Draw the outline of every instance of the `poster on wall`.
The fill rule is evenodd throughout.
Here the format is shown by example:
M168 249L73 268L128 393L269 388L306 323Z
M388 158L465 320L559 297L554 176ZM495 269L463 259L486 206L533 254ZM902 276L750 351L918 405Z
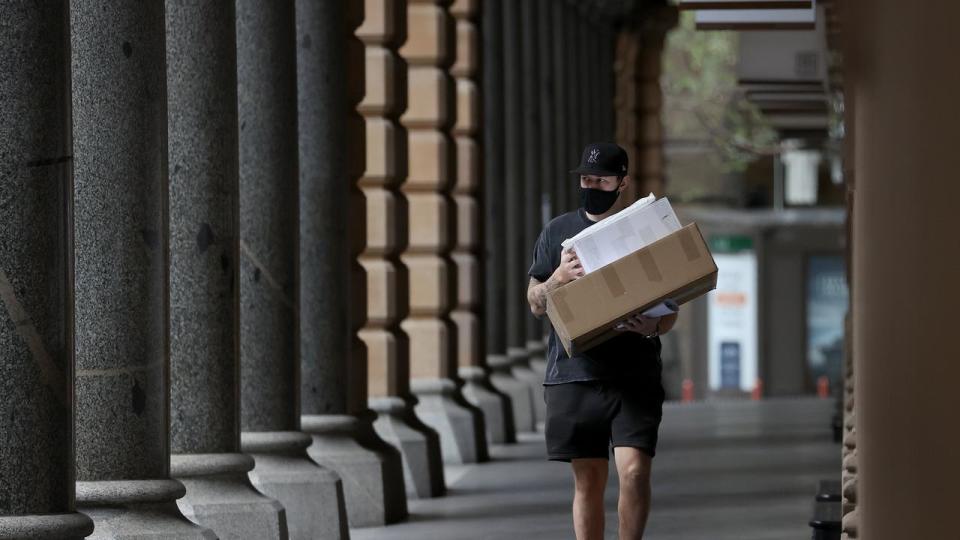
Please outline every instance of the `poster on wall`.
M710 389L714 391L723 390L752 391L757 378L758 350L757 321L757 262L750 237L718 237L710 240L718 270L717 288L708 295L708 373Z
M806 272L806 342L808 367L811 378L811 387L822 375L829 378L831 388L838 388L840 384L842 359L844 344L844 321L848 304L848 288L843 257L839 255L819 255L808 257Z

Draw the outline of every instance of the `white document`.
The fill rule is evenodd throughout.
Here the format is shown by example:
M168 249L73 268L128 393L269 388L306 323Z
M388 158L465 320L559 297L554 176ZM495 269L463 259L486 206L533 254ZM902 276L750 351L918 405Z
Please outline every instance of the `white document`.
M644 316L652 318L662 317L674 314L679 311L679 306L672 299L667 299L662 302L643 312Z
M672 299L665 299L664 301L650 308L642 313L643 316L651 318L657 318L678 313L680 307ZM621 323L616 325L616 329L623 329L624 325Z
M576 252L586 275L656 241L682 228L667 198L657 200L652 193L625 209L585 229L572 238L566 240L562 243L563 249L572 249Z

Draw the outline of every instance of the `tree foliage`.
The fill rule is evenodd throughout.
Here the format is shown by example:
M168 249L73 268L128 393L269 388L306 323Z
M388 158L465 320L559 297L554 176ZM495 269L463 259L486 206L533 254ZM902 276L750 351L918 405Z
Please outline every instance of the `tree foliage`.
M775 152L777 137L757 108L747 101L737 86L738 37L735 31L699 31L695 29L693 12L683 12L680 23L668 36L664 56L662 87L665 95L665 126L667 137L672 140L708 140L718 152L726 172L741 171L759 155Z

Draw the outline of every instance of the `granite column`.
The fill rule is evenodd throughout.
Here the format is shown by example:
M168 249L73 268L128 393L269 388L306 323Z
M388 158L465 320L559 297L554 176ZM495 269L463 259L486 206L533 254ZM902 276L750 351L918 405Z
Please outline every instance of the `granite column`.
M399 120L408 130L408 176L402 188L408 202L408 243L401 259L409 270L410 312L401 325L409 337L411 365L411 388L420 401L416 408L417 414L440 434L442 454L447 462L469 463L487 460L486 439L482 413L463 398L457 373L457 336L449 315L456 297L456 277L450 257L456 233L456 214L451 195L456 169L456 154L450 132L455 120L455 91L449 69L454 60L455 28L445 0L410 0L406 10L407 39L400 52L408 64L408 108Z
M545 202L541 218L544 224L558 214L558 203L556 194L557 160L556 133L557 119L554 113L557 93L555 54L555 33L559 32L553 25L553 0L537 0L537 13L540 20L538 36L537 51L539 66L539 85L541 89L541 98L538 103L540 108L539 112L541 140L541 150L539 158L539 176L541 184L541 196ZM542 375L545 368L544 358L541 354L540 363L533 367Z
M522 279L523 286L519 299L525 309L524 318L525 339L522 352L518 350L513 370L516 376L531 386L535 423L545 421L545 404L543 394L543 373L532 368L535 363L543 366L545 353L542 322L534 317L527 306L526 291L529 279L527 272L532 263L533 249L543 227L542 212L543 193L542 188L542 160L544 144L541 129L541 101L543 101L540 72L545 62L540 53L539 35L543 20L536 1L520 2L521 18L521 48L523 100L523 123L524 151L519 157L523 171L522 236L521 260L522 274L518 274L518 279Z
M168 357L169 348L168 321L167 143L164 4L143 5L130 1L110 3L75 1L71 5L74 154L76 357L76 446L78 507L95 520L94 538L120 538L159 533L168 538L216 538L212 531L194 525L181 514L174 501L184 495L184 486L170 477Z
M363 22L355 34L365 43L365 95L358 108L365 121L365 168L359 183L365 201L366 237L359 261L365 275L366 323L358 333L367 351L369 405L378 415L374 423L377 433L401 452L403 460L403 475L408 495L419 497L435 497L445 492L439 434L419 420L414 410L415 399L409 390L409 346L406 335L399 326L408 306L406 269L398 259L406 233L405 198L397 187L405 176L405 132L397 119L406 106L406 66L396 51L405 38L406 1L402 0L365 0Z
M362 2L297 0L296 4L299 155L300 171L299 196L299 310L301 374L301 420L303 430L312 435L313 442L308 451L314 460L338 473L343 483L350 525L357 527L383 525L403 519L407 513L401 454L378 437L372 426L373 415L366 403L366 350L355 333L365 320L365 276L355 258L365 242L365 204L356 183L365 166L363 121L355 109L364 93L363 45L352 34L363 16Z
M527 396L517 396L513 403L517 430L524 432L536 431L536 421L532 382L533 373L528 366L526 325L531 316L526 299L528 253L532 247L527 245L526 223L524 217L526 205L524 157L526 153L523 74L522 47L522 5L517 2L502 2L503 23L504 117L504 179L505 235L502 239L502 249L506 250L505 265L499 276L505 282L504 321L506 325L506 366L490 363L495 370L507 370L519 380L527 385Z
M551 180L554 195L553 216L556 217L572 210L575 205L570 196L569 183L571 177L567 172L572 168L570 164L571 155L568 141L571 137L572 124L567 113L567 104L570 94L569 37L566 30L566 7L564 3L553 0L547 0L549 4L551 35L554 99L550 114L553 121L551 132L555 163Z
M0 339L0 429L5 441L0 447L0 539L82 539L94 530L90 518L75 511L73 427L74 360L72 199L68 3L63 1L41 3L19 1L0 4L0 51L0 116L5 119L0 128Z
M577 8L568 2L564 2L565 22L567 41L567 62L569 67L566 80L568 87L568 97L566 105L566 114L569 124L567 144L568 149L566 172L577 167L585 143L583 119L581 114L583 95L583 78L581 56L580 22ZM567 173L568 182L566 184L571 209L579 208L580 204L579 190L580 186L579 177L573 174Z
M296 279L298 262L298 187L296 33L294 1L264 3L256 0L237 1L237 26L240 205L241 390L241 448L253 456L257 464L249 476L257 488L280 501L286 509L290 539L339 539L348 537L347 519L340 477L310 460L305 451L313 439L300 431L299 383L299 338Z
M166 1L167 46L167 99L169 162L170 299L171 473L186 486L187 494L178 503L183 514L195 522L213 529L221 539L248 537L282 539L288 537L283 506L253 489L246 474L254 467L253 459L240 453L239 410L239 241L236 38L234 1L223 0L201 4L182 0Z
M484 0L482 4L481 29L483 44L482 64L483 68L482 112L483 118L483 177L482 204L484 219L484 302L483 307L486 353L486 363L491 370L490 381L495 388L508 398L508 408L505 417L505 442L515 442L517 427L530 425L532 415L532 402L528 385L512 376L506 348L506 325L505 321L506 297L504 274L508 249L505 222L506 191L504 154L505 104L504 71L503 0Z

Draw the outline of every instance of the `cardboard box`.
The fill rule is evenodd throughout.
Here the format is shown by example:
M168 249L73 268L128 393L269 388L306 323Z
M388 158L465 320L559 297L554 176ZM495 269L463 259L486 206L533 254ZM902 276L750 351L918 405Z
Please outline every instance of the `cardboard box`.
M585 229L574 237L563 242L563 247L574 249L587 275L615 261L680 229L681 225L667 198L655 200L653 194L643 199L621 211Z
M716 287L717 267L697 225L691 224L594 272L550 292L547 297L547 313L568 355L584 351L621 333L613 329L616 324L631 315L642 312L667 298L681 304L702 295Z

